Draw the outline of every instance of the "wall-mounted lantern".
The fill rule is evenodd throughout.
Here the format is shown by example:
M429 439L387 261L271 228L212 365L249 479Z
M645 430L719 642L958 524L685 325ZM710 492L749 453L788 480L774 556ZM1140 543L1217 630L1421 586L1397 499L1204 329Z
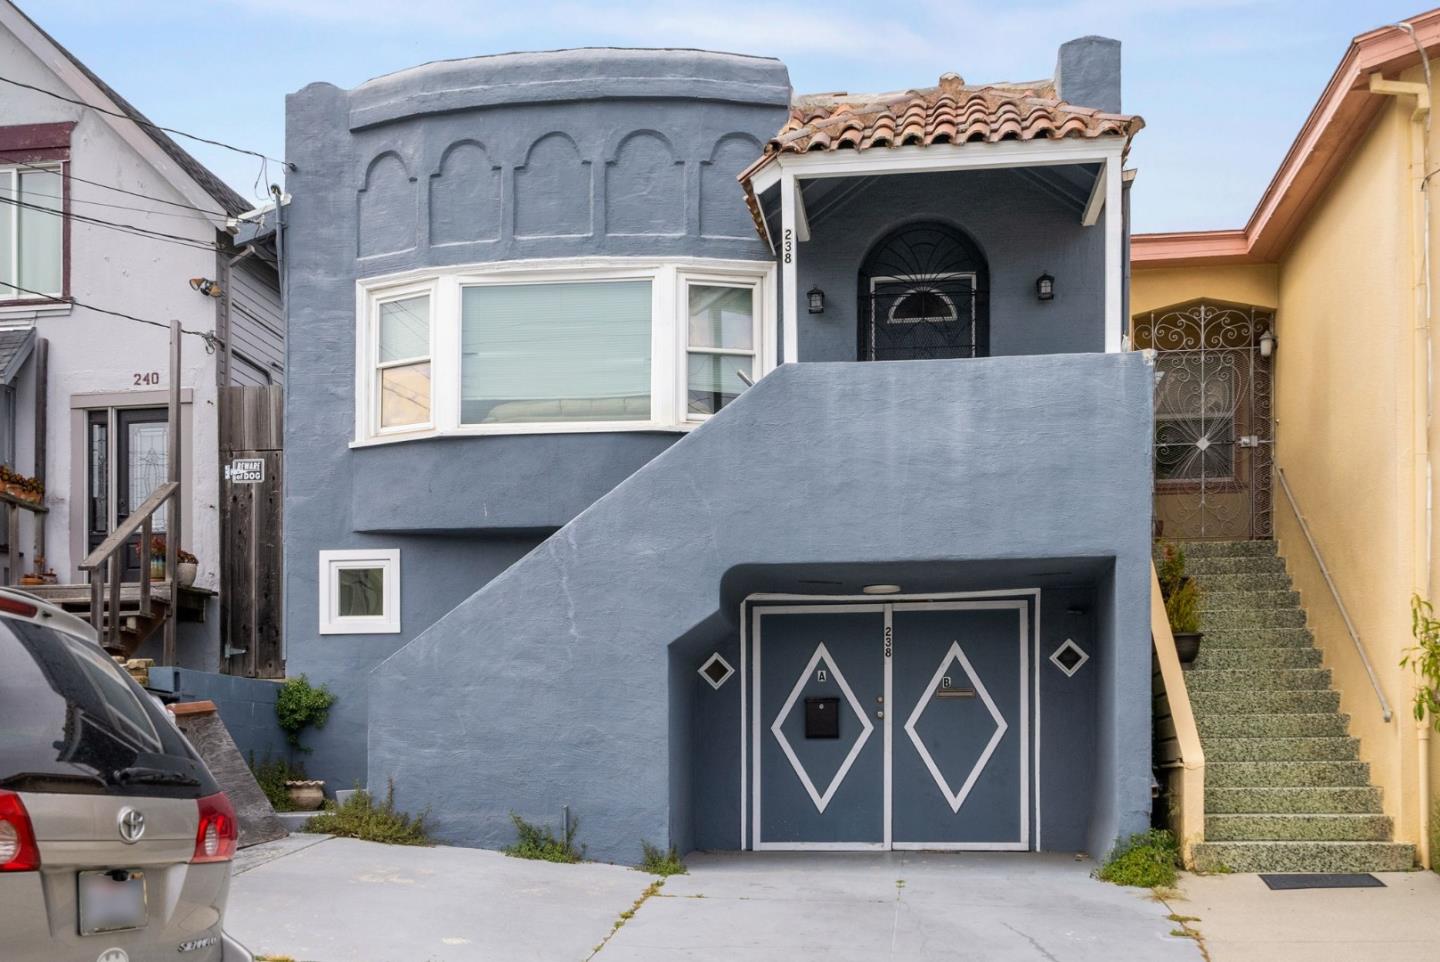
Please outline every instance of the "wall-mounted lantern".
M1271 329L1266 328L1262 333L1259 339L1259 347L1261 356L1265 358L1271 357L1273 353L1276 341L1276 337Z
M817 287L811 289L807 292L808 306L808 313L813 314L822 314L824 311L824 292Z
M1047 272L1039 276L1035 283L1035 287L1037 299L1041 301L1048 301L1054 299L1054 286L1055 278Z

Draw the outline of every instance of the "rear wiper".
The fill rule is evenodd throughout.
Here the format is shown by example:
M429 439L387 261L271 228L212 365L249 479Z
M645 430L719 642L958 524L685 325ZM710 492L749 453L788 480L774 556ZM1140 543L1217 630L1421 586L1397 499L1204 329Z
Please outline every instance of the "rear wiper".
M54 786L72 787L82 785L103 789L109 784L101 776L79 773L53 773L35 772L33 773L19 773L0 780L0 788L16 791L30 791L43 792L48 788Z
M189 786L199 786L201 781L180 771L141 767L129 767L114 772L111 779L117 784L159 784Z

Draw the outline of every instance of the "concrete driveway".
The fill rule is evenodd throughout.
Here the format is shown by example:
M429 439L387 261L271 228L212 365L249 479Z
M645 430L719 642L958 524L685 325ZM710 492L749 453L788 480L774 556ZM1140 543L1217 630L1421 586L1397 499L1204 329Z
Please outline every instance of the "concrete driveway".
M625 962L763 960L984 960L988 962L1159 962L1200 960L1194 941L1170 936L1169 910L1143 891L1104 885L1087 877L1094 864L1058 855L898 853L880 855L774 853L691 856L689 875L672 877L646 895L654 879L624 867L596 864L560 865L514 860L491 852L456 848L405 848L301 834L240 853L225 927L256 953L291 956L300 962L568 962Z

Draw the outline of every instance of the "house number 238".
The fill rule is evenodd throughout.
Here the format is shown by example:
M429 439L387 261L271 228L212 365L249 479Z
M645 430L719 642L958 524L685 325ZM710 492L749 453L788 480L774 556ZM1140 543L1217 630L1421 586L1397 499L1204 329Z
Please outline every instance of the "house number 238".
M788 228L784 231L783 248L783 263L788 264L792 262L793 256L793 230Z

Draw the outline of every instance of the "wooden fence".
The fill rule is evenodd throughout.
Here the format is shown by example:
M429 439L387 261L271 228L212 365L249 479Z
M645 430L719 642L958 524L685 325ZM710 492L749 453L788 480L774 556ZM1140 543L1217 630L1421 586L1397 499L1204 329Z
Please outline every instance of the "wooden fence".
M282 620L283 472L283 388L278 385L225 388L220 441L222 467L221 534L221 604L222 672L266 679L284 677ZM226 476L240 461L241 473Z

